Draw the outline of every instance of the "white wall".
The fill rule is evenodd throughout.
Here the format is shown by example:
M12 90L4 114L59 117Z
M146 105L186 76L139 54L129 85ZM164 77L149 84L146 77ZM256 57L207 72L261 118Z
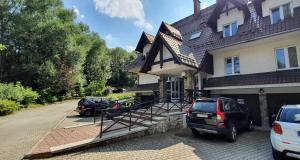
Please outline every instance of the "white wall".
M154 75L147 74L141 73L139 73L139 85L148 84L154 83L158 83L158 81L159 77Z
M165 45L163 47L163 58L164 60L169 59L173 57L171 53L169 51ZM160 60L160 51L158 51L158 53L154 61L155 62L161 61Z
M239 48L234 48L225 50L225 49L213 52L212 51L214 63L214 74L210 77L220 77L225 76L225 57L239 56L240 60L240 70L241 74L247 74L265 72L269 72L276 71L277 69L275 54L275 49L283 47L296 46L298 55L298 60L300 60L300 32L296 32L294 33L290 33L291 36L287 36L285 37L281 36L276 39L272 38L267 40L268 39L261 40L256 42L252 44L249 43Z
M217 20L218 26L218 32L223 31L223 28L224 26L236 21L238 25L242 25L244 22L244 13L241 11L240 11L236 8L231 10L228 12L228 16L226 13L223 13L219 16L221 17Z
M300 0L267 0L263 2L262 5L263 13L263 17L268 16L270 16L271 10L272 9L276 7L280 6L284 4L286 4L290 2L291 3L293 8L300 6Z
M151 44L148 44L144 46L143 53L144 56L148 53L151 47Z

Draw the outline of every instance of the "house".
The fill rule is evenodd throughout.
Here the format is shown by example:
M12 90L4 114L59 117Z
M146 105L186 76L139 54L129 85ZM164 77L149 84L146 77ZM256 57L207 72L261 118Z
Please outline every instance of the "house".
M155 36L143 33L136 49L140 53L137 59L129 67L129 71L139 74L139 84L133 90L141 97L146 96L150 98L154 91L159 91L160 99L175 101L179 101L184 98L188 90L200 90L203 95L211 97L220 96L235 98L239 104L248 106L256 125L268 128L271 123L271 117L284 104L300 103L300 0L218 0L215 4L204 9L200 9L200 0L193 0L195 13L172 24L163 22Z

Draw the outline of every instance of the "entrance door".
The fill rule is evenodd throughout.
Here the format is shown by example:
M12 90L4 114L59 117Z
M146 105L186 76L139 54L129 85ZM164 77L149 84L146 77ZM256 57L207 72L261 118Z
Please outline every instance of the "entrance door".
M176 77L171 77L171 101L179 101L180 99L180 78Z

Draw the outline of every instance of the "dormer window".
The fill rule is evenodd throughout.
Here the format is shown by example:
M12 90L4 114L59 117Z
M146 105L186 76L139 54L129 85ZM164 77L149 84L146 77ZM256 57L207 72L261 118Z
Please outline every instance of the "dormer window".
M238 27L237 22L234 22L228 25L225 25L223 28L223 37L229 37L235 35L237 33Z
M189 40L192 40L200 37L201 36L201 32L194 32L191 36Z
M274 24L280 22L282 20L287 19L292 17L292 13L291 4L289 3L278 7L271 10L271 18L272 24Z

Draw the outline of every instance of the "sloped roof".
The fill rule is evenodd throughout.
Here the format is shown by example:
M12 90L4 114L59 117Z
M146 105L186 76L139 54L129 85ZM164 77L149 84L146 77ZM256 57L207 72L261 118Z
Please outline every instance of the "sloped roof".
M139 72L139 71L144 64L145 62L146 57L141 53L139 53L136 59L132 62L126 66L127 70L130 72Z
M193 56L192 49L185 45L184 45L182 41L174 37L161 32L158 32L158 33L155 38L155 41L154 41L149 53L143 66L141 69L142 72L146 72L150 70L151 66L154 62L155 57L157 56L159 51L162 48L159 46L165 45L172 55L175 62L175 63L184 64L191 67L198 68L198 64Z
M148 33L144 32L143 32L140 38L137 46L135 50L136 51L142 53L143 51L144 46L145 48L145 44L152 44L154 40L155 37L152 35Z
M180 31L175 28L169 24L165 22L162 22L162 26L165 26L172 36L174 36L174 38L176 38L180 40L182 40L182 37Z
M183 44L182 41L175 39L170 36L163 33L159 33L163 40L164 40L165 44L166 45L170 47L171 51L173 51L176 55L180 62L182 63L196 67L198 67L197 63L193 55L192 50L191 48Z
M247 0L227 0L231 2L237 1L236 6L245 6L246 3L251 15L252 14L258 15L256 20L250 19L242 25L239 26L237 34L233 36L224 38L221 32L218 32L212 29L208 22L211 17L211 15L215 13L218 5L223 1L224 2L226 0L218 0L216 4L210 6L204 9L200 10L199 16L194 16L193 14L176 22L171 25L163 22L159 30L162 34L160 34L174 52L174 53L182 55L187 55L186 52L191 52L198 65L199 65L201 71L203 67L207 69L203 64L210 64L213 62L206 62L207 60L212 61L211 55L208 53L213 50L230 46L251 41L258 39L276 35L283 33L300 29L300 7L294 8L294 14L293 18L288 19L275 24L271 24L270 17L261 17L261 3L265 0L252 0L252 3L247 4ZM200 38L190 40L191 35L196 32L201 32ZM246 10L242 7L238 7L241 9ZM210 66L207 70L211 70ZM178 60L180 58L177 56Z
M148 42L152 44L154 41L155 36L154 38L154 36L148 33L144 32L145 35L148 41Z

